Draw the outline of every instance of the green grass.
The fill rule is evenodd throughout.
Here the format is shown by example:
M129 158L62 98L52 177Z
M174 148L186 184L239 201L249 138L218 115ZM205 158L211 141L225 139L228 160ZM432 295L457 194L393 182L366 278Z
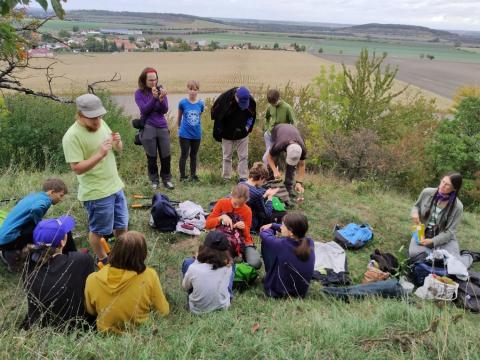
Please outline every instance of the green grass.
M197 249L198 240L184 235L160 234L148 226L148 210L131 210L130 228L145 232L149 246L148 264L158 271L163 287L171 306L171 314L164 319L154 315L151 321L122 336L98 334L94 332L82 332L69 334L51 329L34 329L28 332L17 330L24 315L26 303L19 277L9 274L0 267L0 314L2 319L0 337L0 355L1 359L64 358L95 359L391 359L475 359L480 351L478 317L450 304L425 302L412 297L406 300L369 299L347 303L324 297L319 283L313 283L305 300L272 300L264 295L261 283L242 293L236 293L231 309L194 317L186 308L186 295L180 286L180 265L183 258L190 255ZM316 240L328 241L332 239L331 230L334 224L352 221L371 223L375 232L374 241L361 251L347 253L352 278L356 283L361 279L371 252L376 248L393 252L408 244L409 212L413 200L404 195L379 189L375 185L364 183L347 183L329 176L309 175L306 184L306 201L299 209L307 214L310 222L310 235ZM12 169L0 176L0 199L19 197L38 188L45 178L59 176L66 181L71 191L63 203L51 208L47 216L51 217L70 212L78 220L74 233L79 246L86 246L87 225L85 212L75 196L77 184L75 177L70 173L59 175L47 170L42 173L28 173ZM200 173L201 182L197 185L178 183L174 191L168 193L171 199L196 201L206 208L209 202L229 193L230 186L220 182L220 170L203 168ZM142 151L132 145L121 159L120 171L126 183L126 192L130 202L133 194L151 195ZM480 227L478 215L466 213L458 234L462 248L478 249L476 240ZM436 331L423 333L433 322L439 322ZM252 333L252 327L257 322L260 326L259 330ZM172 168L177 169L176 157L172 163Z

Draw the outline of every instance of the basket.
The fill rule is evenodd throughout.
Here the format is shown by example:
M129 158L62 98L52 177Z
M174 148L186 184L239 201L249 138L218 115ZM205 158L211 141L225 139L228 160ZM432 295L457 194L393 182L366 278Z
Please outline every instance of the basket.
M451 301L456 299L458 292L459 284L452 281L452 285L439 280L436 275L430 274L425 279L424 286L428 291L432 298L439 300Z

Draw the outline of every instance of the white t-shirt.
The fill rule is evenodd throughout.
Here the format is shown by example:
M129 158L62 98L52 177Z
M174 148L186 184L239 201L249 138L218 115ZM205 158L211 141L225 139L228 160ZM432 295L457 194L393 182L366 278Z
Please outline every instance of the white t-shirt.
M230 296L228 288L232 272L232 266L226 266L213 270L211 264L201 263L196 260L189 267L183 279L182 286L185 290L193 289L189 296L189 306L192 313L197 314L206 313L215 310L230 307Z

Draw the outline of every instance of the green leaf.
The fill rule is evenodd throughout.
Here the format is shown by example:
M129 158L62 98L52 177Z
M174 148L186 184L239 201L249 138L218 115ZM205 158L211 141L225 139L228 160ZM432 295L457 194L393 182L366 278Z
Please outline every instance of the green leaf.
M65 14L65 11L64 11L60 0L51 0L51 3L54 11L57 16L62 20Z
M46 0L36 0L37 3L46 11L47 11L48 5L48 1Z

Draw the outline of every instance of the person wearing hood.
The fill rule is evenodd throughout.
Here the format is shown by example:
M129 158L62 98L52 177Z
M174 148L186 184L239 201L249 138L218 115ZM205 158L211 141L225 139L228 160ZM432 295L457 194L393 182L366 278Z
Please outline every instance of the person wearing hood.
M147 254L147 247L144 235L135 231L129 231L118 238L109 256L109 263L99 271L90 275L87 279L85 290L85 306L88 313L97 317L96 323L98 331L110 331L120 333L127 329L130 325L138 325L148 320L150 310L155 310L164 316L169 314L169 306L162 289L158 275L154 269L146 266L145 261Z

